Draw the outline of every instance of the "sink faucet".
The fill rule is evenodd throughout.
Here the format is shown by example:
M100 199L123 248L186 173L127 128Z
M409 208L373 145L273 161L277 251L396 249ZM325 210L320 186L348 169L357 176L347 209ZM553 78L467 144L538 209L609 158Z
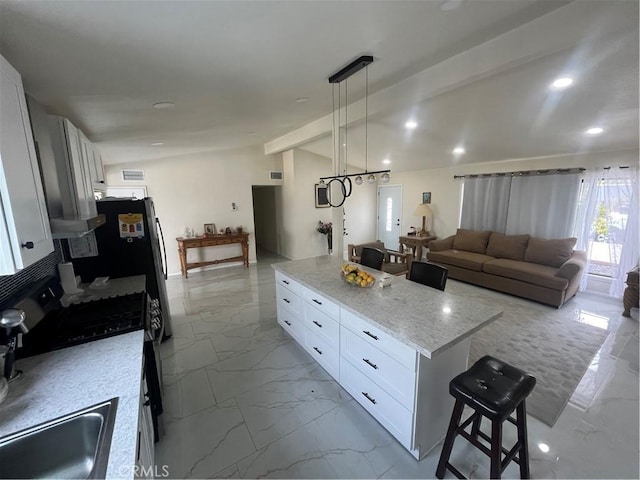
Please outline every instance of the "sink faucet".
M26 316L24 311L17 309L5 309L0 315L0 326L6 330L7 344L8 349L5 354L4 367L4 377L8 381L13 381L21 376L22 371L14 369L15 361L15 352L18 333L26 333L29 331L27 327L24 323Z

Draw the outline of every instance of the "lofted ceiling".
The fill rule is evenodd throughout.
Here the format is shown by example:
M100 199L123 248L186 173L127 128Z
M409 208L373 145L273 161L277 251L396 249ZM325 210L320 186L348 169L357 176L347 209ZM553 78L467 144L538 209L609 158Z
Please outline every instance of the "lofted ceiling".
M395 170L409 170L450 164L634 148L638 147L638 4L634 0L581 2L526 0L507 2L501 0L349 1L64 1L0 1L0 52L22 73L25 89L51 112L68 117L101 149L106 164L146 160L206 151L221 151L274 142L332 112L331 89L326 78L359 55L372 54L376 60L369 68L369 95L385 99L367 120L369 169L381 168L380 160L389 157ZM364 122L360 116L347 128L351 158L364 159ZM331 157L332 143L326 131L305 136L294 145ZM481 75L462 77L454 62L467 52L479 52L474 62L494 65ZM584 20L580 41L560 40L563 28L551 28L553 17ZM575 86L563 92L549 92L546 87L557 75L575 75ZM539 53L527 52L527 42L517 34L538 23ZM428 83L413 80L437 74L447 77L449 85L432 92ZM351 82L349 101L363 99L363 82ZM605 133L589 139L581 133L592 124L603 124ZM511 52L513 58L500 64L485 54L490 45L499 56ZM419 128L409 133L402 126L409 117L416 120ZM176 103L173 109L153 109L152 104L165 101ZM450 150L462 143L467 154L453 158Z

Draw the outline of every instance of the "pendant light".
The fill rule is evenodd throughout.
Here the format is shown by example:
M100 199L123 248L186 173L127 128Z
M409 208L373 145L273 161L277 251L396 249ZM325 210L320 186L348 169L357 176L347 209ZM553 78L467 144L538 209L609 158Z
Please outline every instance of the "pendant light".
M355 177L354 181L356 185L363 185L363 174L368 184L376 183L376 174L382 174L380 178L383 183L388 183L390 179L390 169L368 172L368 65L373 62L373 56L361 56L327 79L333 86L332 93L333 115L334 161L337 157L337 171L335 176L320 177L319 184L324 185L326 181L328 189L334 181L339 184L342 195L342 200L334 204L329 201L329 205L333 207L339 207L343 205L347 198L351 195L353 187L351 177ZM347 113L347 79L365 67L365 171L361 173L347 174L347 167L348 163L346 151L347 141L347 126L348 122ZM343 81L345 85L345 99L344 144L340 137L340 118L341 104L340 85ZM340 152L344 147L344 173L340 174L341 157ZM336 84L338 88L338 102L337 111L338 119L336 123L335 88ZM336 153L336 143L339 149Z

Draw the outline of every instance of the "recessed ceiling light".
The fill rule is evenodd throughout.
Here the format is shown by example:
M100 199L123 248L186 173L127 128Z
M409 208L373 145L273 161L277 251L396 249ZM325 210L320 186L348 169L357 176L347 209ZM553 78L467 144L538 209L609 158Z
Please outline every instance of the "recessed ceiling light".
M391 160L389 159L385 159L381 162L384 164L390 164L391 162Z
M538 447L543 453L547 453L550 451L550 447L546 444L544 443L540 443L539 442Z
M417 128L418 124L414 120L410 120L405 123L405 128L411 130Z
M176 105L174 103L170 102L159 102L153 104L153 108L160 109L167 109L172 108Z
M572 85L574 81L573 78L569 77L559 77L551 83L550 88L553 89L557 90L567 88Z
M164 142L155 142L150 145L154 146L160 146L164 145Z
M457 147L453 149L452 153L456 155L460 155L465 153L467 151L462 147Z
M603 133L604 129L600 127L592 127L583 132L587 135L598 135L602 133Z
M296 101L298 103L304 103L308 101L310 99L307 97L299 97L301 98L297 98Z

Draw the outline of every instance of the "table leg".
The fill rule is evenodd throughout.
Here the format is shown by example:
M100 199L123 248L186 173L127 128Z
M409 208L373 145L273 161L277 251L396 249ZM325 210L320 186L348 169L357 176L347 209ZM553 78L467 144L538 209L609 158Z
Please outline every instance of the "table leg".
M182 276L188 279L188 275L186 267L186 251L184 248L180 247L179 246L178 250L180 262Z
M242 250L244 259L244 263L245 267L249 268L249 261L248 246L248 242L242 242Z

